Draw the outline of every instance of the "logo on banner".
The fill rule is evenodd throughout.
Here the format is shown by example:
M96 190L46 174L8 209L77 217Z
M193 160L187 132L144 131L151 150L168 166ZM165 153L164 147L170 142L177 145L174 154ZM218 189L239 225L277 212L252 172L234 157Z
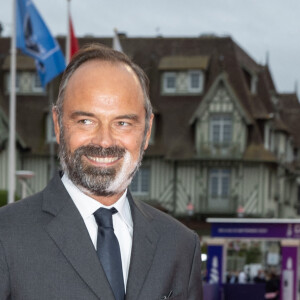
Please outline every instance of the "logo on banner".
M28 13L25 15L24 22L24 32L25 42L27 50L31 52L34 56L36 56L40 57L45 50L43 52L41 45L37 42L37 38L34 34L30 17Z
M219 283L220 281L219 273L218 268L219 263L218 261L218 257L216 256L214 256L212 260L212 265L210 275L209 283L212 284Z

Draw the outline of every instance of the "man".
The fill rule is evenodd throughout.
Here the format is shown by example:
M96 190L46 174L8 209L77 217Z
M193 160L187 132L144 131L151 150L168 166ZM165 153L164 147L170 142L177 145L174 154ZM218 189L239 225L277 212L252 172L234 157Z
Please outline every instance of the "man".
M0 209L0 299L44 300L93 299L110 300L117 299L142 300L170 299L195 300L202 299L199 240L198 236L170 217L141 202L135 201L127 189L141 162L143 153L147 147L150 136L153 116L147 90L147 79L142 70L134 64L123 54L99 45L91 45L81 50L73 59L64 73L60 87L57 104L53 109L53 117L57 141L60 147L59 154L63 172L54 177L43 192Z

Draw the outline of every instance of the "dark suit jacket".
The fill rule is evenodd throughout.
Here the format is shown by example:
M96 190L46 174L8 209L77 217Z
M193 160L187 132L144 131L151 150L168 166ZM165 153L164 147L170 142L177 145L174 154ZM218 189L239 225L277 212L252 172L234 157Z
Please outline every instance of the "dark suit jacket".
M114 297L98 258L81 215L57 175L42 192L28 198L6 206L0 209L0 299L25 300L88 300L92 299L113 300ZM141 202L134 201L128 192L134 226L132 251L126 296L126 300L158 300L172 291L172 296L168 299L197 300L202 299L202 294L200 266L200 253L198 236L172 218Z

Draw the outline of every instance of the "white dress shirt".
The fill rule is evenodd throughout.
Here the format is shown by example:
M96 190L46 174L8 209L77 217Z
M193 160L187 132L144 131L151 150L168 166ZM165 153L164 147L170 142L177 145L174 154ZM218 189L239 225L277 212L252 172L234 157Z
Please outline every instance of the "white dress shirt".
M117 202L110 206L105 206L99 202L83 193L83 192L76 187L65 173L62 178L62 181L64 185L81 215L84 221L95 249L97 248L97 242L98 226L95 220L93 213L101 207L108 208L114 207L117 209L118 213L113 214L113 221L114 231L119 243L121 255L123 275L125 290L127 282L132 247L133 223L129 203L126 195L127 189Z

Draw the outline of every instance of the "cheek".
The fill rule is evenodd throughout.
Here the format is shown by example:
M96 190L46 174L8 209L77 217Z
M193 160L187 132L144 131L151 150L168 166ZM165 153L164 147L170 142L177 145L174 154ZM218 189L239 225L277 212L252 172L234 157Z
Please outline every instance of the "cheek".
M78 135L76 136L72 136L69 140L68 142L70 146L70 148L72 151L77 149L78 148L82 146L87 145L89 144L85 137L84 136L82 137Z
M81 134L78 132L66 127L65 130L64 135L65 141L71 151L72 152L81 146L86 145L89 143L88 140L87 135L83 134Z
M141 147L143 140L143 136L136 136L135 138L131 137L123 140L122 145L123 147L129 151L134 158L138 158L140 154Z

